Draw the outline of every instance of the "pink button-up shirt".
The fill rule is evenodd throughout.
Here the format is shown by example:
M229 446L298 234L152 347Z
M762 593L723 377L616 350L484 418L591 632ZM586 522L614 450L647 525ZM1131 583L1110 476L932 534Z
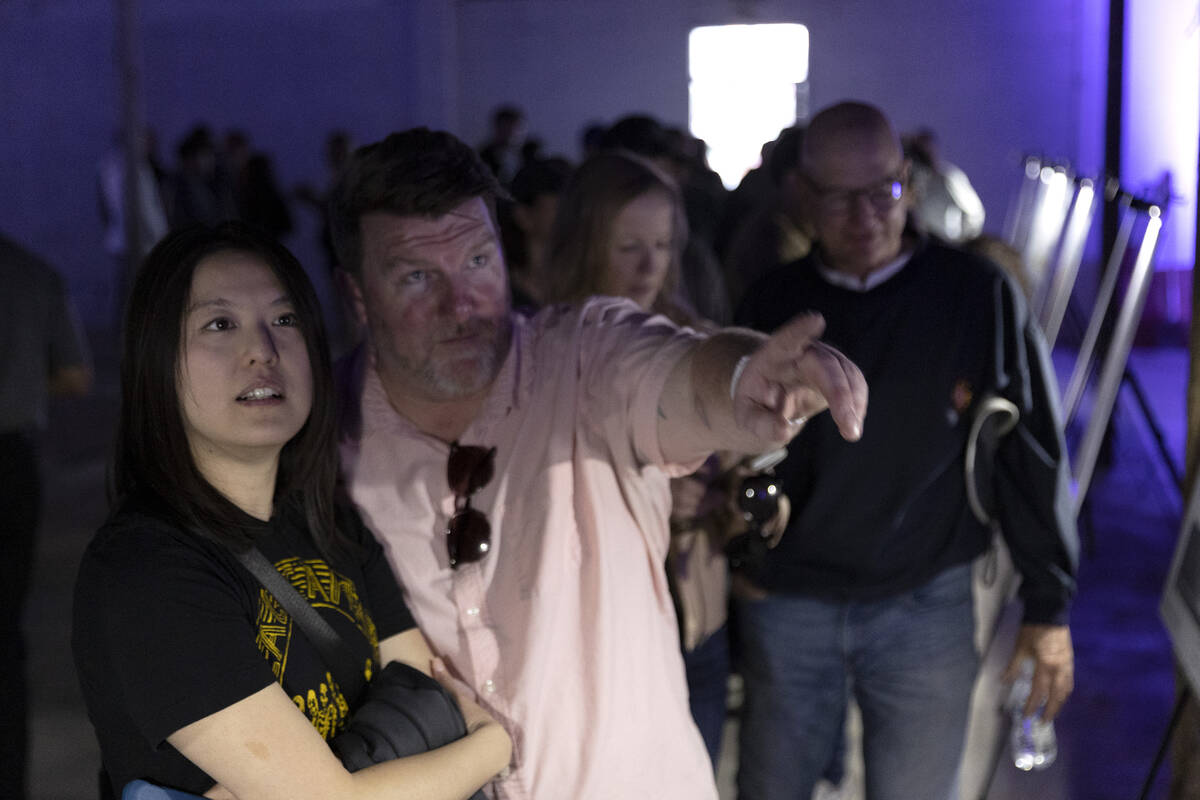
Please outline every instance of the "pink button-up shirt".
M669 535L669 479L698 465L666 465L657 438L657 401L670 369L698 337L624 301L592 300L580 310L551 307L530 320L515 318L514 343L480 414L460 439L461 444L497 446L495 479L471 500L492 522L492 549L481 562L449 569L444 531L454 502L446 480L448 445L419 431L392 408L373 368L364 375L361 437L344 443L342 453L352 497L383 544L416 619L435 650L503 723L514 739L512 770L492 786L493 797L544 800L716 800L713 770L691 716L674 612L664 571Z

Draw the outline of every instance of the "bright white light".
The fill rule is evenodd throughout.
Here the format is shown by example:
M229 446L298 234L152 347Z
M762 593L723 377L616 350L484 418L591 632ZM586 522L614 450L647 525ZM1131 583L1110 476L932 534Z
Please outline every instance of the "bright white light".
M1094 185L1089 179L1082 179L1075 200L1075 204L1068 230L1068 239L1081 238L1085 235L1091 216L1091 208L1094 197Z
M709 145L709 162L728 188L734 188L747 171L758 164L763 143L774 140L782 129L795 123L797 117L796 86L808 80L808 29L799 23L700 27L689 34L689 65L690 131Z
M1053 238L1061 229L1070 200L1068 192L1070 180L1064 171L1045 168L1042 174L1042 180L1046 185L1042 199L1038 209L1036 224L1039 230L1040 238ZM1047 177L1047 170L1051 173Z
M1024 254L1028 272L1035 285L1040 285L1047 272L1049 259L1066 222L1071 200L1070 186L1072 181L1065 170L1043 167L1040 175L1042 183L1035 209L1031 233Z
M764 79L795 84L805 82L808 77L808 56L809 40L807 27L799 24L759 24L698 27L689 34L689 76L694 81L706 81L740 83Z
M1121 184L1139 196L1158 197L1166 175L1170 177L1172 193L1170 212L1162 220L1163 227L1155 262L1155 271L1190 270L1196 259L1197 183L1198 157L1197 141L1200 134L1200 8L1196 0L1156 0L1150 3L1127 3L1125 35L1125 101L1122 105Z

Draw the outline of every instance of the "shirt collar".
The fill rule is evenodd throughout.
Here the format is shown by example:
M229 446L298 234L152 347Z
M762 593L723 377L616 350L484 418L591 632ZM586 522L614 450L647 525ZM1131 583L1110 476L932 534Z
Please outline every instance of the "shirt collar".
M882 267L872 271L862 278L832 269L823 264L818 255L816 259L816 266L819 273L827 282L839 287L858 292L866 292L881 284L901 271L909 261L912 255L912 250L902 250L898 257Z

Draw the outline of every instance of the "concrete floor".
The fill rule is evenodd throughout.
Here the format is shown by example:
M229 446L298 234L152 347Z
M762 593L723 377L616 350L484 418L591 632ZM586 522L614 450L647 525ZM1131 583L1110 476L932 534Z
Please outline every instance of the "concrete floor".
M1137 797L1168 720L1174 688L1169 640L1156 610L1181 515L1181 503L1160 463L1142 416L1126 392L1117 410L1113 468L1096 479L1089 516L1094 539L1081 567L1080 592L1073 619L1077 664L1077 691L1059 720L1059 762L1045 772L1025 774L1002 762L987 800L1132 800ZM26 622L29 639L32 718L31 796L35 800L93 800L99 756L76 682L68 646L71 591L81 550L106 513L104 484L117 403L116 373L112 347L97 347L99 374L96 391L87 399L56 404L53 410L53 431L46 448L46 508ZM1132 365L1144 384L1178 464L1182 462L1187 354L1181 349L1136 351ZM737 720L731 720L719 776L723 798L731 798ZM1162 776L1153 798L1164 797Z

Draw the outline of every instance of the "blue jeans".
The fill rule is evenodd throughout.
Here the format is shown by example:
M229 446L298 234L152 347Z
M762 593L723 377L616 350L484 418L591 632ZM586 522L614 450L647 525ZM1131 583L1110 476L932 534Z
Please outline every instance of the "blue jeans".
M957 797L957 773L964 745L971 691L979 663L975 647L970 563L948 569L915 590L877 602L832 602L797 596L772 595L762 601L739 599L735 605L742 649L740 663L745 685L745 699L740 730L738 784L739 800L809 800L838 743L850 691L862 711L867 800L941 800Z
M690 710L703 738L715 770L719 757L727 708L727 685L730 672L730 655L727 624L722 626L692 651L683 654L688 686Z

